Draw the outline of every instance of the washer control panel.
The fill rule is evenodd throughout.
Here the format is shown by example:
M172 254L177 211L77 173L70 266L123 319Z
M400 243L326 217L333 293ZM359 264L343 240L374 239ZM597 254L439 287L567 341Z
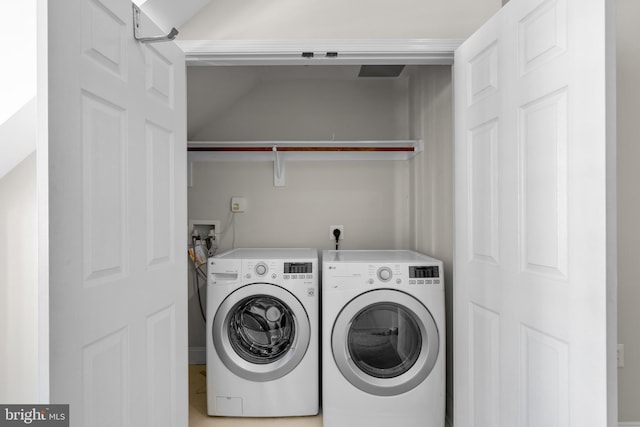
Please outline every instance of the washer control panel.
M245 260L243 267L243 279L262 280L312 280L315 278L314 273L314 263L303 261L296 262L292 261L272 260Z
M276 284L282 286L310 286L315 290L319 280L318 265L319 261L317 249L303 248L238 248L209 258L207 264L208 284L232 286L254 283Z
M313 264L310 262L284 262L284 268L283 277L285 280L296 279L313 279Z

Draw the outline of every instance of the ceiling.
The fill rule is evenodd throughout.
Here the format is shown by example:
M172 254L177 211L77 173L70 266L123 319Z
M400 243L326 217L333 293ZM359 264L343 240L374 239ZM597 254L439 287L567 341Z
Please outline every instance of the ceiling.
M209 4L212 0L182 0L178 1L172 0L133 0L160 28L167 32L174 27L179 28L200 12L203 8Z

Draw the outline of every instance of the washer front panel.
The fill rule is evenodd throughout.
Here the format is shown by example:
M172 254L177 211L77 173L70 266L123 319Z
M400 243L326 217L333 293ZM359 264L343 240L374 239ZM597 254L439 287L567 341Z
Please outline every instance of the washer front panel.
M439 349L439 336L437 327L431 314L425 306L412 296L401 291L390 289L378 289L363 293L351 300L342 310L337 317L332 330L332 350L334 359L342 375L353 385L359 389L368 393L381 396L390 396L404 393L414 388L426 379L436 363Z
M215 350L226 367L240 377L253 381L270 381L283 377L293 370L304 357L310 342L310 322L306 311L298 299L287 290L277 285L266 283L254 283L238 288L225 299L216 311L211 332Z

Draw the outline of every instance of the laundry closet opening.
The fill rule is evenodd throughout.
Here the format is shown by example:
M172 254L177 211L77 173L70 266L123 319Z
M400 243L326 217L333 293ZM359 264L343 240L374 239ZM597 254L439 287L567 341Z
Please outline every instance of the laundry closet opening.
M218 254L235 247L307 247L330 250L336 243L330 239L329 226L339 224L344 227L342 249L413 249L443 260L447 287L447 324L452 325L451 303L453 220L452 100L451 65L411 65L383 71L383 75L364 77L360 72L378 71L356 65L194 66L187 67L187 116L189 145L226 147L224 151L189 151L188 219L192 222L217 221L216 240ZM189 287L189 337L190 363L205 363L205 327L200 310L193 272L190 268ZM304 147L390 147L401 141L404 148L410 145L416 151L308 151ZM274 186L275 154L269 146L299 146L302 151L280 153L284 168L284 185ZM246 202L243 212L231 213L232 197L242 197ZM452 366L451 335L447 330L447 366ZM200 301L206 302L206 283L199 279ZM268 147L266 151L246 151L246 147ZM452 374L447 372L448 395L451 391ZM226 150L234 147L245 147L238 151Z

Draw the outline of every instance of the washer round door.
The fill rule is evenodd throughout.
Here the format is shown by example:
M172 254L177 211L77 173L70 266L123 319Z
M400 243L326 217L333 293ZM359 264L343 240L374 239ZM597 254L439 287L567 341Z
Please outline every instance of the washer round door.
M282 377L292 371L304 357L310 342L310 322L306 311L298 299L288 291L274 284L256 283L239 288L229 295L217 309L213 322L212 333L214 346L218 355L227 368L242 378L254 381L271 381Z
M349 302L338 315L334 324L332 334L332 350L335 361L342 375L353 385L359 389L368 393L381 396L397 395L413 389L427 378L436 363L439 349L439 333L433 317L426 307L412 296L400 291L388 289L378 289L361 294Z

